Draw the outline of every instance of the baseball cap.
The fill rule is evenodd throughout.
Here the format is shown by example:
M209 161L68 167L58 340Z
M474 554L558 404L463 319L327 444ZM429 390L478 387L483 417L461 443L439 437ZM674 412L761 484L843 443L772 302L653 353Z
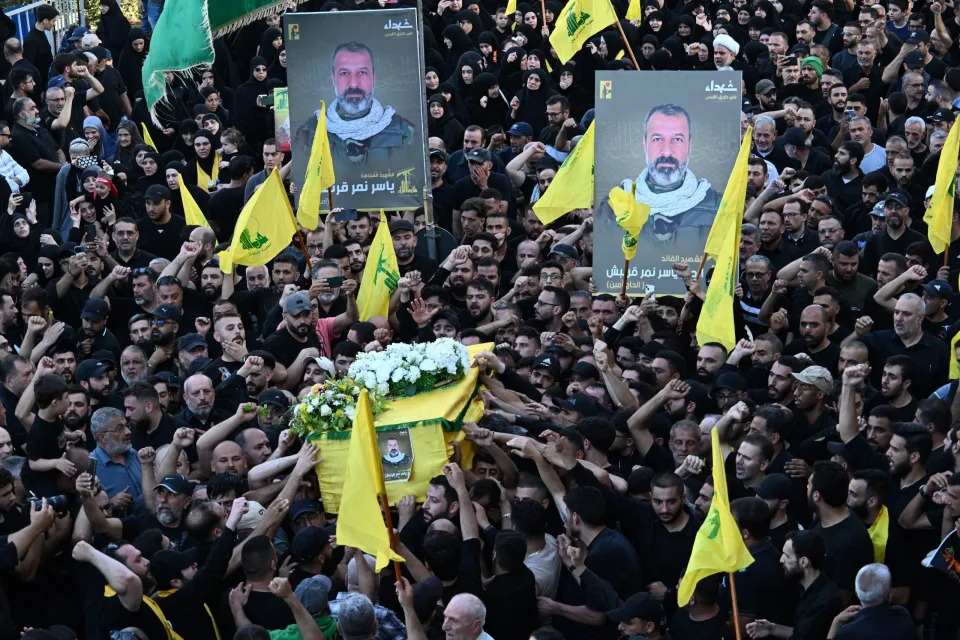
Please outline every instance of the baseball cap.
M804 384L809 384L814 386L828 395L833 392L833 377L827 369L821 366L816 365L812 365L797 373L791 373L792 377Z
M940 279L935 279L923 286L924 293L931 297L946 299L952 296L954 292L950 284L946 280Z
M546 368L550 371L550 375L556 378L560 373L561 368L560 364L555 357L544 354L539 356L535 359L531 368L533 369L540 368Z
M85 49L90 49L94 47L102 44L101 39L94 33L86 33L81 39L81 47Z
M870 216L883 217L885 218L885 212L883 206L883 200L876 202L873 208L869 213Z
M321 501L305 498L294 501L288 514L289 521L294 521L302 515L310 513L311 514L322 513L323 509Z
M160 305L154 310L152 314L154 317L173 321L180 323L182 316L182 312L176 307L172 305Z
M956 119L954 113L949 109L939 109L926 117L926 122L932 124L938 124L946 122L952 122Z
M554 399L553 404L563 409L574 411L584 416L589 417L597 416L600 412L600 405L592 396L582 393L577 393L566 399Z
M776 90L776 85L772 80L766 79L762 79L758 81L755 87L755 93L757 94L764 95L772 91Z
M116 357L113 352L108 349L101 349L91 353L91 358L102 361L104 363L115 367L117 363Z
M190 495L193 491L193 484L184 475L178 474L171 474L164 477L160 482L156 484L155 489L163 488L175 494L181 494Z
M259 524L265 513L265 508L259 502L253 501L248 501L249 508L247 513L242 516L237 526L237 532L241 531L255 529Z
M207 376L215 386L222 380L222 375L216 367L212 366L213 360L207 356L201 356L193 359L190 363L184 375L188 378L195 374L201 373Z
M105 300L96 298L88 298L83 307L81 318L92 320L98 322L103 321L109 313L109 308Z
M77 26L71 33L68 39L69 42L75 42L82 39L85 35L89 33L89 29L82 26Z
M743 376L737 372L727 371L718 377L713 386L713 390L726 389L736 391L744 391L746 388L746 382Z
M891 201L895 201L901 204L906 207L910 207L910 197L905 193L901 191L890 191L882 202L886 203Z
M523 136L533 136L534 132L532 127L528 122L518 121L513 124L508 131L508 135Z
M445 151L440 149L432 148L429 151L429 155L432 159L432 157L437 157L441 159L445 162L447 161L448 157Z
M48 80L47 89L56 88L61 88L67 84L67 79L62 75L57 75L55 76L51 76Z
M282 391L275 389L264 389L258 397L258 404L270 404L285 409L290 406L289 400Z
M184 351L188 352L201 347L208 347L206 340L203 337L196 333L189 333L180 337L177 342L178 351Z
M407 220L398 220L393 222L389 226L389 230L391 234L401 231L408 231L415 234L415 229L413 223Z
M909 69L921 69L924 65L924 59L923 54L918 51L910 51L904 58L904 64Z
M144 197L145 200L151 201L170 200L171 198L171 194L168 187L156 184L148 187Z
M465 159L469 162L471 161L481 163L493 161L490 152L486 149L482 147L477 147L472 149L471 149L465 153Z
M305 292L297 292L287 297L284 302L283 309L285 313L289 313L295 315L299 314L305 311L311 311L312 307L309 298Z
M170 588L172 579L183 579L182 571L197 562L196 549L190 549L185 551L161 550L154 554L150 562L150 570L155 579L159 588L164 589Z
M298 531L294 538L290 548L291 556L294 561L303 562L312 560L317 557L330 542L330 534L326 528L311 526Z
M779 473L773 473L765 477L754 489L757 496L763 499L776 499L780 500L790 498L792 491L792 485L790 480L786 475Z
M661 626L663 612L662 607L655 597L648 593L640 592L632 595L617 608L607 612L607 617L614 622L628 622L635 618L654 623L659 627Z
M180 388L181 384L179 378L173 372L167 371L163 371L155 373L155 375L163 380L167 385L171 387Z
M919 28L918 30L911 32L905 42L913 44L929 42L930 36L928 32Z
M576 248L571 245L563 243L558 243L550 250L550 254L558 254L575 260L579 258Z
M94 377L101 376L112 368L112 365L104 361L91 358L83 361L77 366L75 373L75 377L77 381L89 380L89 378Z
M328 609L329 594L332 588L332 582L327 576L321 575L315 575L301 581L297 586L295 594L299 601L312 617L321 617Z
M696 415L705 415L709 400L709 392L706 386L700 382L694 379L688 379L684 381L690 388L685 398L686 402L694 402L696 405Z
M588 378L596 380L600 380L600 374L597 368L588 362L580 361L573 365L570 372L579 376L582 378Z

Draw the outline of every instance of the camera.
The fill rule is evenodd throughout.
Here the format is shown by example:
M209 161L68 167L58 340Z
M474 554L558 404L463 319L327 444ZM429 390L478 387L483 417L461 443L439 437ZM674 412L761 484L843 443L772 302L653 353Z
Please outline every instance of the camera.
M56 495L46 499L48 503L59 517L67 513L68 509L68 504L66 496L62 495ZM32 504L34 511L40 511L42 503L42 498L35 497L31 497L27 500Z

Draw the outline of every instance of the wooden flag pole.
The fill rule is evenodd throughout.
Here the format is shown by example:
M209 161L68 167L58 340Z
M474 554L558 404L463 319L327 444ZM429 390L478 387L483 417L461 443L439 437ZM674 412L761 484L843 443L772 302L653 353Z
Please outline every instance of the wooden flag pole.
M617 20L616 25L623 40L626 48L633 63L636 70L640 70L638 62L630 44L619 20Z
M547 26L546 19L545 14L546 16L545 5L545 0L540 0L541 8L541 20L542 22L541 26L541 31L543 26ZM548 52L549 54L549 49Z
M334 208L333 197L332 187L327 187L328 203L328 212L332 212Z
M302 252L305 258L308 269L308 272L312 273L312 266L309 254L306 247L299 225L291 209L288 208L288 211L294 224L296 231L296 235Z
M396 535L394 530L388 497L384 489L379 495L386 522L386 525L390 541L390 547L395 553L397 546ZM394 559L392 562L394 569L396 581L400 582L402 578L400 563ZM382 469L381 468L380 482L383 487Z
M626 297L628 280L628 273L630 260L625 258L623 280L620 297L625 298Z
M695 281L699 281L701 276L702 270L705 264L708 257L708 255L705 251L699 265L695 277Z
M739 616L738 604L735 583L734 574L730 571L728 574L730 581L731 598L734 620L734 627L737 640L741 640L741 634Z

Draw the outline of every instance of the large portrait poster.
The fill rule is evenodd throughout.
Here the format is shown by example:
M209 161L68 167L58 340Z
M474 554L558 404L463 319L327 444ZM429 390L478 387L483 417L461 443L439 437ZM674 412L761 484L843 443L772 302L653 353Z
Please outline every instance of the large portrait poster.
M284 21L288 76L293 180L302 185L317 123L321 99L326 103L327 126L336 179L333 189L334 206L364 210L414 209L422 205L422 190L425 183L423 100L420 39L416 8L383 10L285 14ZM324 192L320 210L329 211L328 197Z
M595 219L593 275L600 292L618 295L626 276L630 297L654 290L657 294L685 294L685 287L672 270L673 263L686 262L696 269L740 145L741 73L732 71L597 72L596 76L595 185ZM616 225L616 216L607 203L609 190L618 185L629 193L635 188L637 200L651 206L651 216L641 231L636 254L625 275L622 247L623 231Z

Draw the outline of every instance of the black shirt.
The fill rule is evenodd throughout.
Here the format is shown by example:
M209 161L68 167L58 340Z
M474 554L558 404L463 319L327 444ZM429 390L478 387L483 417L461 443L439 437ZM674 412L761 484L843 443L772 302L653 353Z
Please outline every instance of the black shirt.
M179 551L191 546L188 542L187 534L184 523L186 513L185 511L179 527L169 527L164 525L151 513L142 513L129 516L121 519L122 529L122 538L126 540L133 540L140 534L149 529L159 529L170 541L171 549Z
M873 546L866 528L857 518L850 514L847 518L832 526L825 528L818 523L814 529L819 531L824 541L826 549L825 573L839 589L853 592L857 572L864 566L873 562Z
M785 347L784 353L791 355L802 353L808 354L815 364L828 369L833 376L837 376L837 370L840 352L841 349L839 345L828 340L828 346L815 353L813 353L802 340L795 340Z
M532 572L525 566L521 566L516 572L495 576L484 592L482 599L487 608L487 618L483 629L497 640L527 640L532 632L539 626L537 607L536 581Z
M128 627L135 627L143 631L148 638L167 638L166 628L161 620L147 604L142 602L140 608L137 612L130 612L123 606L118 595L103 596L103 604L99 614L98 640L108 640L112 631L118 631Z
M757 619L765 619L782 624L790 624L789 613L784 605L786 589L786 583L780 561L781 551L772 544L770 540L766 540L748 549L755 562L735 574L739 610L741 615ZM732 600L730 596L729 576L723 576L721 600L728 614L732 613Z
M111 132L115 132L124 114L121 96L127 93L127 89L118 70L108 64L104 69L95 76L103 86L103 91L97 98L100 107L109 118L109 122L104 122L104 126Z
M152 433L147 433L138 428L133 431L132 436L132 447L137 450L147 447L153 447L155 450L164 445L172 442L174 434L178 428L188 426L168 413L164 411L156 429Z
M148 218L138 219L137 226L140 235L139 242L145 246L149 246L157 256L173 260L178 254L182 246L180 234L186 223L184 218L171 215L170 220L162 225L158 225Z
M150 262L158 256L142 250L138 248L128 260L123 259L116 250L109 255L121 266L128 267L132 269L149 267Z
M27 438L27 432L15 414L15 410L19 401L19 397L10 392L5 386L0 385L0 402L5 410L6 418L6 429L10 435L13 446L13 453L22 457L25 453L25 446Z
M208 210L208 221L218 224L217 237L226 241L231 238L237 221L244 205L244 187L226 187L217 191L210 196Z
M40 76L36 78L37 86L45 88L47 85L48 73L53 61L53 56L51 46L46 36L46 31L37 30L34 26L25 37L22 45L24 58L32 63L40 71Z
M877 638L909 638L915 636L916 628L911 615L905 608L899 605L885 604L862 608L852 620L840 628L835 637L836 640L873 640Z
M822 640L826 638L833 619L843 608L840 592L836 585L827 578L825 574L821 574L802 595L795 611L793 631L790 640Z
M41 159L56 163L60 162L57 146L49 131L42 127L28 129L18 124L11 127L12 135L10 145L7 150L10 154L28 173L31 179L30 187L35 198L43 202L52 202L55 190L55 185L57 172L40 170L33 168L33 163Z
M306 342L301 342L294 338L287 328L271 333L264 343L264 349L270 352L280 364L289 367L295 362L297 357L302 350L312 347L322 351L319 339L314 331L309 332Z
M884 364L892 355L907 355L916 363L916 373L911 390L916 397L925 397L949 379L948 350L946 343L924 333L917 343L908 348L894 331L881 331L868 333L860 340L868 347L872 372L872 383L879 388Z

